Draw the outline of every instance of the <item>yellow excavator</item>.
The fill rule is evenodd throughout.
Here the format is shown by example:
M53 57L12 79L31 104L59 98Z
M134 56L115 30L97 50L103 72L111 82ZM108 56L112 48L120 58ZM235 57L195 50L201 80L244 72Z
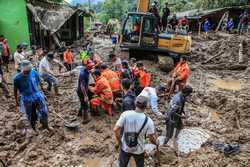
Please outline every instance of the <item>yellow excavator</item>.
M149 0L137 0L137 12L129 12L123 22L121 32L120 40L120 44L121 48L128 49L130 56L141 55L145 56L148 54L153 55L154 58L157 58L161 68L168 71L174 68L174 63L179 59L180 55L189 55L191 51L191 46L192 40L190 35L186 34L180 34L176 32L172 33L160 33L156 31L158 26L157 23L157 18L153 14L148 12L149 10Z

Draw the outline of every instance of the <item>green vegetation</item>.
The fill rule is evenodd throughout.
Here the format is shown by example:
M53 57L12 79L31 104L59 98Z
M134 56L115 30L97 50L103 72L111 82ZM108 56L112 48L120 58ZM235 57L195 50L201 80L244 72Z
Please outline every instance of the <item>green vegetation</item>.
M246 5L249 4L249 0L167 0L169 1L163 0L158 0L159 4L158 5L160 12L163 9L165 2L168 2L170 8L172 12L176 12L189 10L196 9L210 9L223 7L234 6ZM116 18L120 20L121 20L126 13L126 12L131 11L135 11L136 7L136 0L104 0L104 2L100 2L94 5L92 5L93 10L96 12L96 17L101 21L105 23L111 18ZM152 3L153 0L151 0Z

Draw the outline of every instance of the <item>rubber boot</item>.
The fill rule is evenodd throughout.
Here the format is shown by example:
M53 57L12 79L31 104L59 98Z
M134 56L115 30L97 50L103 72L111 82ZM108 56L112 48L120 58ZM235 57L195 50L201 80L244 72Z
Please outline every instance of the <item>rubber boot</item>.
M43 130L44 129L47 129L49 131L53 131L53 128L49 127L48 122L48 120L42 120L40 121L42 125Z
M88 124L86 123L90 122L90 120L89 113L86 111L84 111L83 114L83 124Z
M82 115L82 109L80 108L77 115L78 117L82 117L83 113Z

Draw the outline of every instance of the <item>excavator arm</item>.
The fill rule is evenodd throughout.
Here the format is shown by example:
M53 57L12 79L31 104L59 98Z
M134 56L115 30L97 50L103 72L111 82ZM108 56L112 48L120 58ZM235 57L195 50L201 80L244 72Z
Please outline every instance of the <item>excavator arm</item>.
M144 13L148 12L149 6L149 0L137 0L137 12L146 12Z

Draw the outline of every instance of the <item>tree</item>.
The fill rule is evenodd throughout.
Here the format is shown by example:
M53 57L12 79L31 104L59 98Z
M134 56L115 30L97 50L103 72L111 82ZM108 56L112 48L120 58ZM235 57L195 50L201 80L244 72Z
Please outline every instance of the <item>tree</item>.
M111 18L115 18L119 20L121 19L124 14L128 11L128 2L125 0L106 0L103 4L103 6L102 11L100 15L100 19L104 22L106 22Z

